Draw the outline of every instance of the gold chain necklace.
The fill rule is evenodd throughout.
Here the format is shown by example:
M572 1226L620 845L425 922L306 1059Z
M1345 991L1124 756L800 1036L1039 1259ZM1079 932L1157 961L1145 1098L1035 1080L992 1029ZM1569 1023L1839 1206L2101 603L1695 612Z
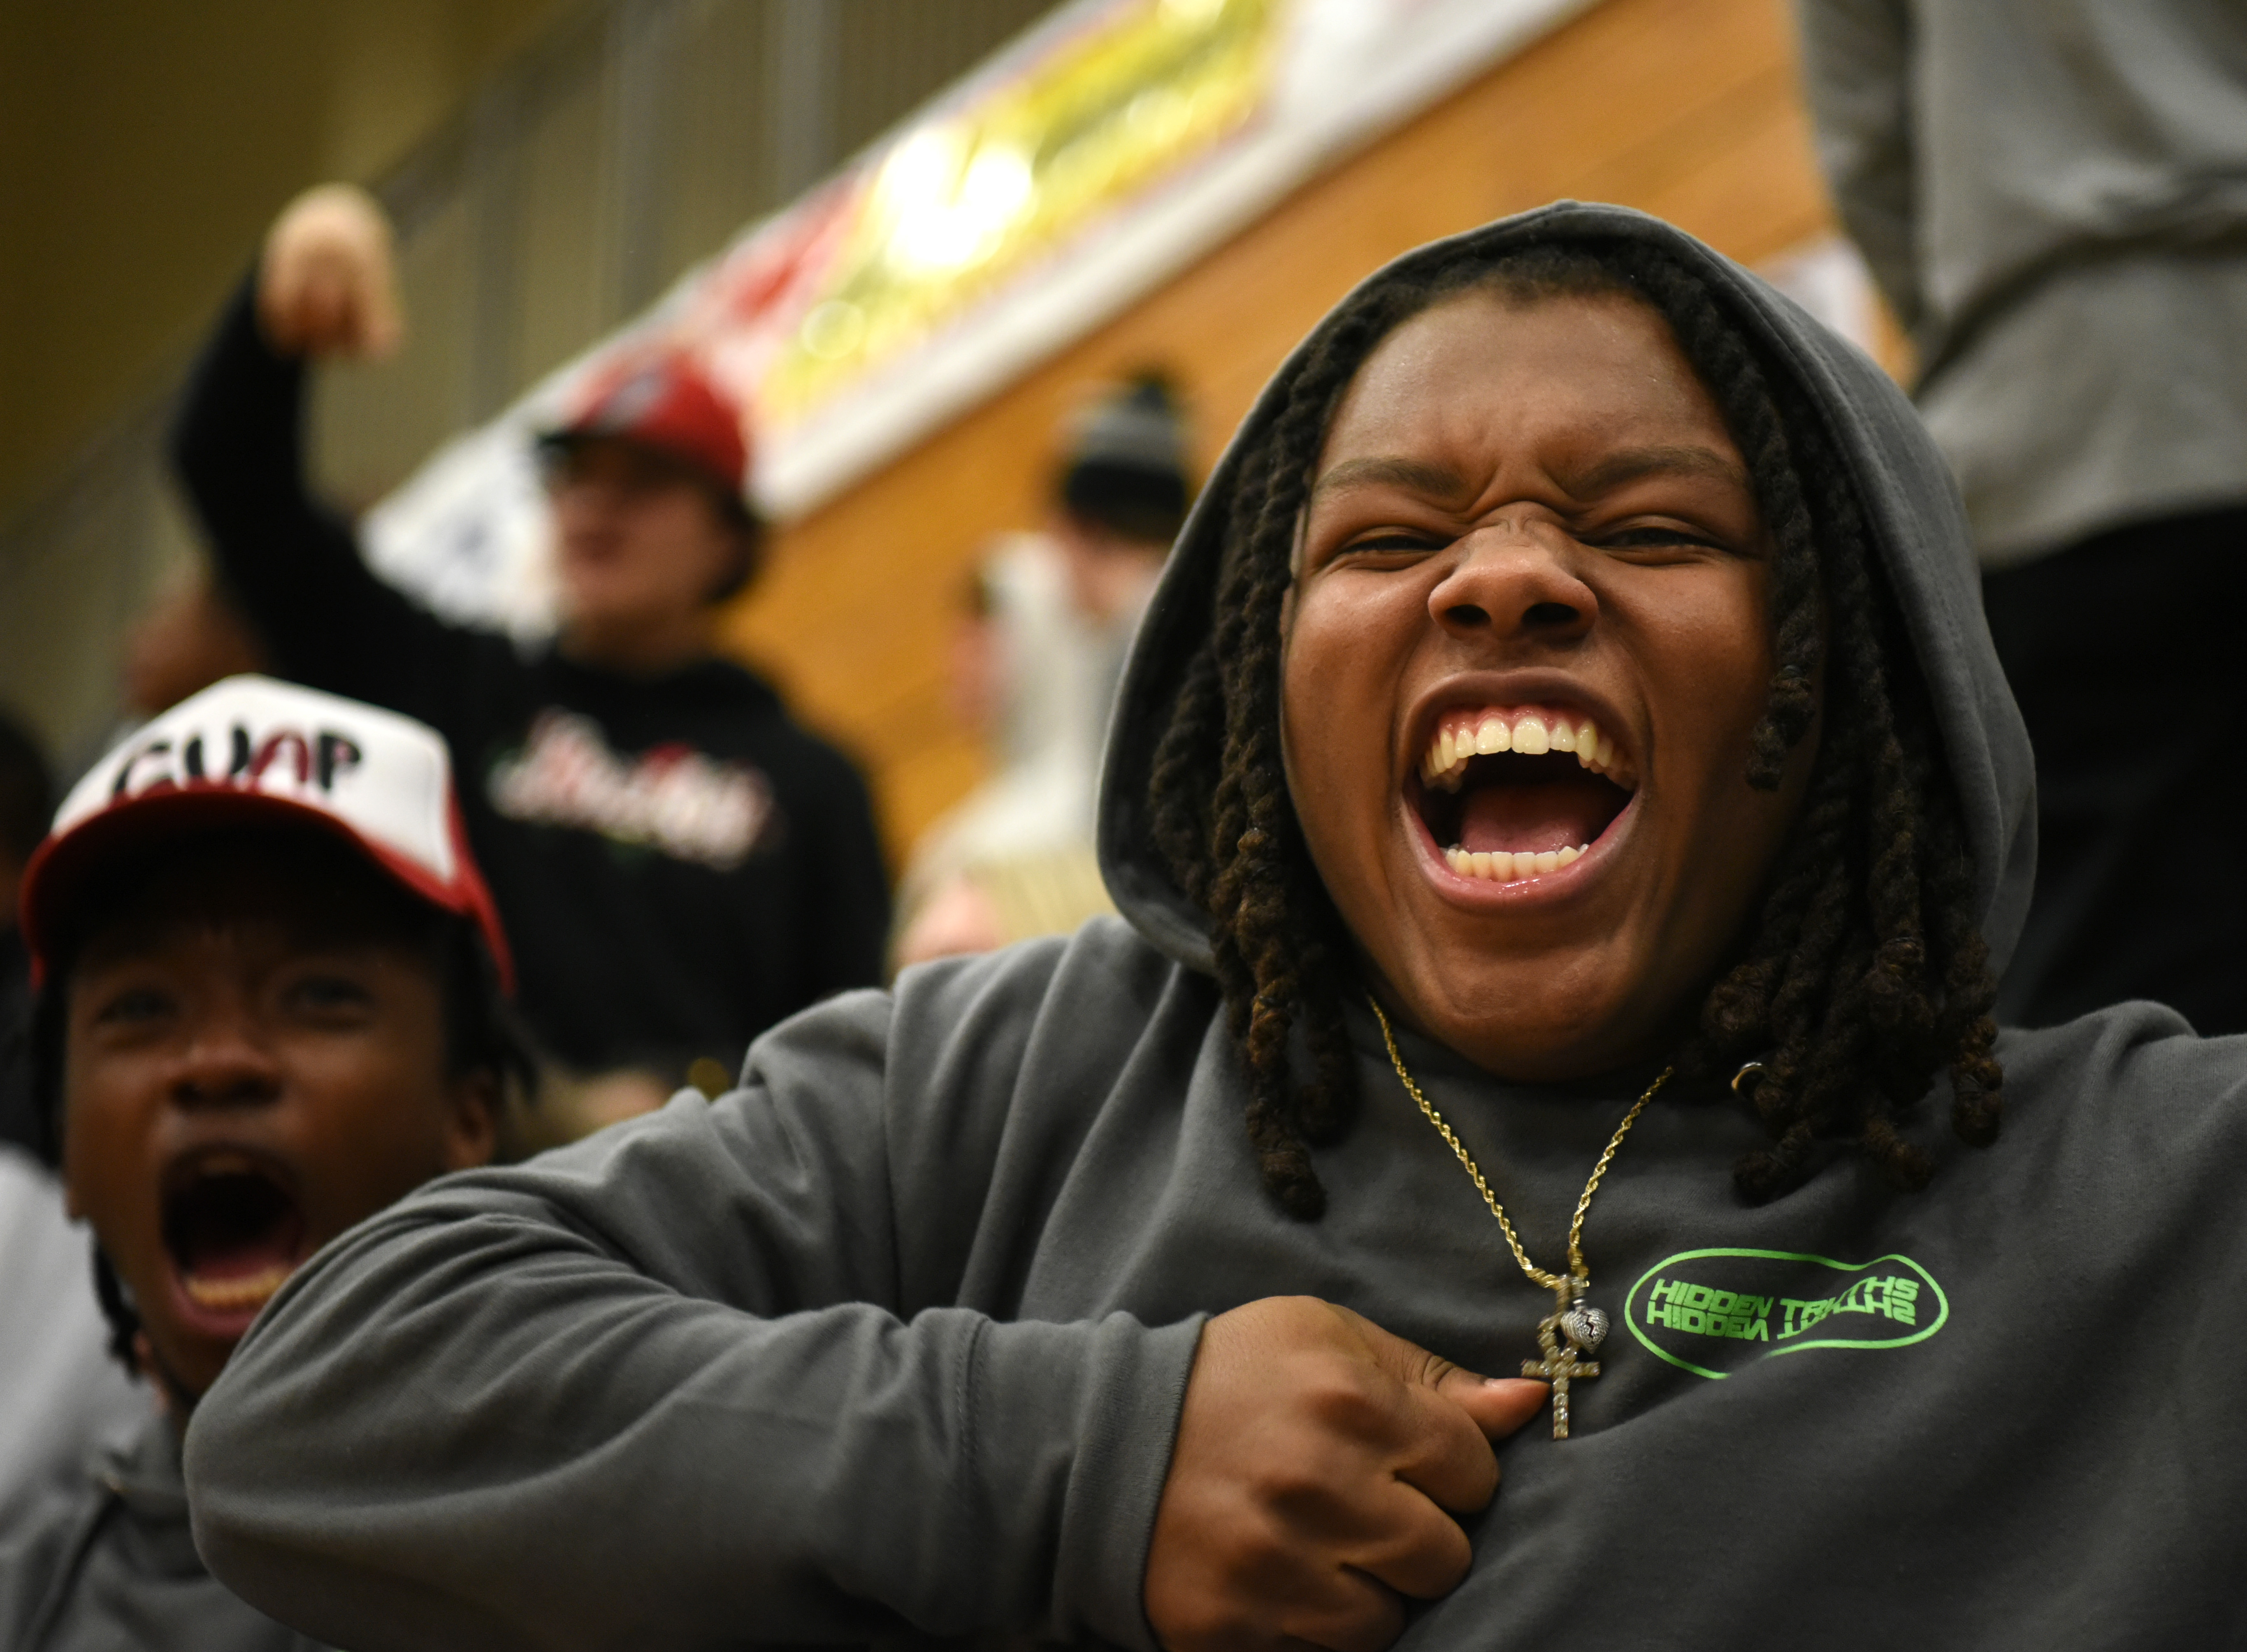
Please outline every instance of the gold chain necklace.
M1517 1263L1530 1280L1554 1293L1556 1307L1537 1328L1542 1360L1522 1362L1522 1376L1545 1380L1553 1386L1554 1438L1567 1439L1569 1432L1569 1390L1573 1380L1599 1376L1599 1363L1587 1358L1604 1339L1608 1325L1607 1314L1581 1300L1589 1289L1589 1273L1581 1252L1582 1229L1594 1197L1613 1158L1645 1107L1672 1075L1674 1068L1665 1068L1637 1099L1615 1130L1596 1163L1575 1208L1567 1239L1567 1273L1560 1275L1537 1266L1529 1258L1503 1207L1472 1154L1409 1073L1384 1011L1369 994L1391 1063L1403 1086L1459 1160L1497 1220Z

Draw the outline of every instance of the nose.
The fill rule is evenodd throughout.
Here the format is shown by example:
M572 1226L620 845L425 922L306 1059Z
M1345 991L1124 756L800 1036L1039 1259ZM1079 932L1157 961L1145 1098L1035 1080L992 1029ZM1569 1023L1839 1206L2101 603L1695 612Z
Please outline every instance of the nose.
M243 1014L215 1013L200 1021L176 1060L168 1088L174 1104L184 1109L256 1107L270 1103L279 1096L282 1088L280 1068Z
M1574 545L1556 525L1539 522L1502 520L1482 526L1456 543L1451 566L1429 595L1430 614L1446 632L1462 638L1532 639L1553 643L1572 642L1588 633L1597 616L1597 596L1573 566Z

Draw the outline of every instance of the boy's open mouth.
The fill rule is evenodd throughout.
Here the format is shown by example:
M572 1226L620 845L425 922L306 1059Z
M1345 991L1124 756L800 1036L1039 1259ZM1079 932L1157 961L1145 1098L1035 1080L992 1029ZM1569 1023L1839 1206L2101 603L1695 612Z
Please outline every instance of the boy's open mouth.
M1636 783L1627 757L1617 750L1613 737L1581 713L1531 707L1445 713L1407 791L1451 870L1458 876L1504 883L1526 879L1567 866L1589 849L1629 805Z
M167 1179L162 1205L162 1237L184 1293L194 1306L218 1314L253 1313L275 1294L300 1261L306 1226L295 1196L271 1169L244 1151L220 1150L200 1154L179 1164Z

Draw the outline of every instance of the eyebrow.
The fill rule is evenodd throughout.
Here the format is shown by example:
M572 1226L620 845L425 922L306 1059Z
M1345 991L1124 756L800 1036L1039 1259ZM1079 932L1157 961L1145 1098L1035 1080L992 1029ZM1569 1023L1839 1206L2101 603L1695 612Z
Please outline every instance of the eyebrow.
M1401 457L1369 457L1343 461L1318 479L1312 490L1313 500L1331 491L1364 486L1395 486L1438 497L1456 498L1467 492L1467 482L1458 474L1444 466Z
M1575 498L1595 495L1645 476L1666 472L1705 476L1745 488L1751 484L1742 465L1711 448L1690 443L1629 448L1609 454L1579 472L1557 474L1555 479Z
M1713 449L1693 444L1643 446L1607 454L1581 470L1558 474L1555 478L1570 495L1580 499L1600 494L1644 476L1665 472L1706 476L1746 488L1751 481L1741 466ZM1318 479L1311 493L1314 500L1329 492L1364 486L1396 486L1437 498L1457 499L1469 490L1465 480L1443 465L1401 457L1369 457L1344 461Z

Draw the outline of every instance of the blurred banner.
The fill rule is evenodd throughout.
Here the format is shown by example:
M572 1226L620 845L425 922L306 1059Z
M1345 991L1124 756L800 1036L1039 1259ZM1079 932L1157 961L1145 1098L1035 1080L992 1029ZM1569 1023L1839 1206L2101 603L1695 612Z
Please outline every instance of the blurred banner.
M782 521L811 509L1188 266L1302 183L1587 6L1591 0L1081 0L1053 16L796 204L756 225L681 282L638 324L548 379L495 422L451 442L366 519L371 561L447 615L535 635L549 625L543 502L525 436L569 406L576 385L619 351L658 345L691 349L748 409L762 507Z

